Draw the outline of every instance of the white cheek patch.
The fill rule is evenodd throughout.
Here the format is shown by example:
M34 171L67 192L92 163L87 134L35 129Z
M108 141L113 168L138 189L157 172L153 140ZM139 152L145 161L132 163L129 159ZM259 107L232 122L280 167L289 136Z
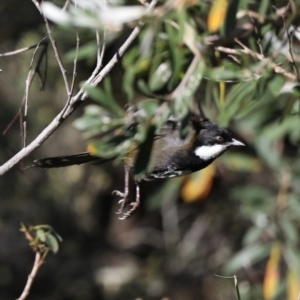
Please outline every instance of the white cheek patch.
M213 159L226 150L226 146L225 145L215 144L217 145L207 146L201 146L197 148L196 149L194 152L196 156L198 156L200 159L207 160Z

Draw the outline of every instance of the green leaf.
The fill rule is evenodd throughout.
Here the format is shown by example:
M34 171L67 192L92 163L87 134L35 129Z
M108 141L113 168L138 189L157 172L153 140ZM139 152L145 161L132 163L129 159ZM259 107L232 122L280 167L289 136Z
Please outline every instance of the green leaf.
M36 235L41 242L46 242L46 234L44 230L42 229L37 229L36 231Z
M262 17L265 17L269 7L271 7L270 2L269 0L263 0L260 2L259 13Z
M146 83L143 79L139 79L137 82L138 89L145 95L149 97L154 96L152 92L150 90Z
M285 243L281 246L283 246L283 253L284 253L283 257L284 257L286 262L289 266L291 268L294 270L296 270L299 277L300 277L300 253L296 246L294 246L289 243Z
M282 75L277 75L272 78L272 79L268 84L268 88L274 96L278 96L279 95L282 88L285 82L285 80Z
M297 85L292 88L292 93L297 96L300 96L300 85Z
M180 76L180 72L182 72L184 61L185 63L184 54L184 50L177 46L181 43L181 40L179 40L179 35L178 30L169 24L166 24L166 29L168 36L169 48L172 58L172 75L169 81L168 85L168 89L171 90L176 86L179 80Z
M221 29L221 34L224 36L226 36L231 33L231 32L234 28L236 24L236 16L239 4L239 0L229 0L229 4L227 10L225 21Z
M265 244L258 244L245 247L245 248L240 251L235 255L225 264L224 269L225 272L231 274L237 271L245 266L250 264L252 265L260 261L268 256L270 251L270 246L271 245L263 243Z
M198 88L203 77L202 76L205 67L204 62L203 60L200 60L195 68L188 81L184 89L179 90L176 95L176 98L174 102L174 108L173 106L175 117L183 118L189 111L192 100L195 93Z
M156 115L156 114L158 107L158 102L157 100L149 99L151 100L146 100L141 102L139 105L140 109L144 111L146 113L146 117L149 118L151 118Z
M59 243L57 239L53 234L49 233L46 236L46 243L47 245L53 253L57 253L59 249Z
M94 40L93 42L86 43L86 44L79 47L78 52L78 54L76 50L71 50L65 54L65 58L67 62L73 62L73 61L76 56L76 52L77 54L77 60L86 59L86 58L90 59L91 57L94 59L96 54L97 48Z
M287 217L282 217L279 219L279 223L285 238L291 243L296 243L298 240L298 230L297 225L292 223Z
M244 245L250 245L256 242L260 242L259 241L263 233L263 229L260 227L252 226L246 233L243 240Z
M118 116L120 116L124 115L124 113L120 106L116 103L112 95L110 82L111 81L106 78L106 80L104 80L104 91L96 87L87 84L83 85L83 88L86 93L93 99Z
M150 78L149 83L149 89L153 92L157 91L164 87L170 78L172 74L171 66L169 61L168 61L160 64L156 70L152 75Z

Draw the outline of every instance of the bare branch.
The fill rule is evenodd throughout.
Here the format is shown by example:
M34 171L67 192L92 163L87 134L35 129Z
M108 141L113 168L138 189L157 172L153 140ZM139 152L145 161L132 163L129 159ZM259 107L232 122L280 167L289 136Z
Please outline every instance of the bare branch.
M55 57L57 61L61 71L65 85L67 93L68 96L70 93L70 87L68 82L67 73L67 72L62 61L60 54L57 47L56 42L53 37L52 34L49 23L46 17L42 16L44 17L44 21L46 26L48 35L52 45L54 51Z
M70 104L70 102L72 98L75 86L75 83L77 75L77 65L78 53L80 41L78 33L76 33L76 51L74 60L73 73L72 81L70 91L68 97L68 99L64 108L62 112L61 116L62 118L65 112L65 111Z
M285 20L285 16L283 14L282 17L284 29L286 33L288 41L288 47L290 55L290 62L293 67L294 71L297 76L297 80L300 81L300 77L298 69L296 65L295 60L292 49L292 40L291 35L293 35L293 32L290 36L290 34L287 28Z
M39 269L43 263L44 261L40 253L38 252L36 252L34 264L31 272L28 277L28 279L25 286L23 291L21 295L17 300L22 300L26 299L29 294L31 287Z
M34 45L27 47L22 48L17 50L11 51L10 52L0 53L0 57L11 56L12 56L25 52L29 50L34 49L38 46L40 45L44 45L48 43L44 37L41 42L35 45Z
M66 0L66 1L62 9L63 11L67 10L68 6L71 4L71 0Z
M87 94L81 89L71 100L67 106L62 109L62 110L52 121L31 143L21 150L14 156L1 166L0 167L0 175L4 174L19 162L33 151L42 145L52 134L61 124L65 119L69 117L78 106L81 102L87 98ZM118 52L118 53L114 55L110 61L102 70L97 77L95 71L86 82L90 84L97 85L111 70L118 61L119 57L123 56L123 55L134 40L138 36L142 26L144 25L141 22L132 32L131 34L121 47ZM146 11L149 12L153 10L157 3L157 0L152 0L152 1ZM99 68L98 64L95 69Z
M2 134L5 135L17 119L20 115L22 111L28 95L28 91L31 85L36 73L40 74L40 65L44 56L47 58L47 51L48 41L44 37L38 44L33 46L27 47L29 49L35 48L35 50L31 61L30 68L26 81L26 86L25 93L23 97L21 105L17 113L12 120L7 126L3 132ZM40 54L35 68L32 72L32 67L35 55L38 48L38 47L42 45L44 46L43 50ZM46 72L44 75L44 80L42 80L41 85L41 89L43 89L45 81L46 76ZM24 136L23 123L22 121L20 126L21 130L22 136Z
M27 123L26 121L28 109L28 100L29 90L34 78L36 73L36 69L38 69L39 67L39 63L37 64L37 68L36 67L33 71L32 69L33 63L38 49L40 45L40 42L36 47L33 53L32 57L28 74L26 81L25 95L24 108L24 113L23 117L24 121L23 123L23 127L21 131L22 133L23 143L23 147L27 146L26 145L26 141Z
M293 81L297 81L297 76L287 71L283 68L281 67L269 58L265 57L265 56L253 51L241 42L239 39L235 38L236 43L237 43L244 49L235 49L223 47L221 46L215 47L215 49L221 52L228 53L228 54L241 55L242 53L247 54L257 59L263 61L264 59L267 63L276 73L281 74L287 78L293 80Z
M96 77L95 79L91 81L91 84L95 86L96 85L100 82L101 82L104 77L114 65L118 62L119 58L123 56L125 52L131 44L139 34L144 23L143 22L139 22L139 23L134 29L130 35L124 43L119 49L118 51L109 62ZM146 13L152 11L156 5L157 1L158 0L153 0L149 5L147 9L146 8Z

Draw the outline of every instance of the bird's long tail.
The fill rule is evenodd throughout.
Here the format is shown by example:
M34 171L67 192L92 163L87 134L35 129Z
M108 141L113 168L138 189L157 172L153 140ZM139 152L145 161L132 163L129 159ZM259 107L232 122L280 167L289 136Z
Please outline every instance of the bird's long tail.
M27 168L35 167L44 168L57 168L70 166L75 165L79 165L87 163L98 164L103 163L107 161L112 160L112 158L108 159L101 158L96 156L94 156L87 152L77 154L73 155L65 155L61 156L44 158L40 159L34 161L32 165L28 166Z

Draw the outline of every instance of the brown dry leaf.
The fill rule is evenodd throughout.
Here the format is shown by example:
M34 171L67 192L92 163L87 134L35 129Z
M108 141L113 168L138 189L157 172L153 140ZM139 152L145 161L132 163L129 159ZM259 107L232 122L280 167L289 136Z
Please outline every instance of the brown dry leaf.
M273 299L276 294L279 284L280 276L279 269L279 265L281 253L281 248L279 244L278 243L273 245L271 251L269 259L267 263L264 280L263 285L263 291L264 299L266 300Z
M295 270L293 269L288 269L287 278L287 299L290 300L299 299L300 291L300 280L299 276Z
M192 174L187 177L188 178L183 187L181 193L182 197L185 202L192 202L196 200L202 199L206 197L210 191L212 186L215 173L215 168L216 170L215 164L211 164L206 168L198 172Z
M210 9L208 16L207 24L208 28L208 31L212 33L215 32L220 29L220 28L223 24L225 20L226 15L228 6L228 0L215 0Z

